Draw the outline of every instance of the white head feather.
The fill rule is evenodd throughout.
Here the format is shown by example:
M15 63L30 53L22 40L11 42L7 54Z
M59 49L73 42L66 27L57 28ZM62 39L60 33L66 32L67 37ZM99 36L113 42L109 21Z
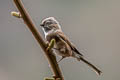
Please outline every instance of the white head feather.
M59 28L61 29L61 27L58 21L53 17L47 17L49 18L45 18L42 22L43 23L48 20L52 20L56 22Z

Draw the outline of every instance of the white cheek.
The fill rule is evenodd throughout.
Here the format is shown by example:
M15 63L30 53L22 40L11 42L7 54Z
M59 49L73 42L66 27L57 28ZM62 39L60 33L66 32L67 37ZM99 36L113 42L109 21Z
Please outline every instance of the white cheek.
M43 31L45 35L45 38L48 33L45 32L44 28L42 28Z
M42 27L43 32L44 30L44 28Z

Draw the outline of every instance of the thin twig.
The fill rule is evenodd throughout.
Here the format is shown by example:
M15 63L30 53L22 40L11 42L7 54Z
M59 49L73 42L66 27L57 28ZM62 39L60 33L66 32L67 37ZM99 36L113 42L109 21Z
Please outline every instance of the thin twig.
M41 36L35 27L35 26L30 18L23 5L21 1L22 0L14 0L14 2L20 13L24 21L32 33L35 38L36 39L43 50L49 62L49 64L52 70L55 77L56 78L60 78L61 80L65 80L64 79L61 72L59 67L57 63L55 55L54 56L52 51L46 51L47 46L45 42L42 38Z

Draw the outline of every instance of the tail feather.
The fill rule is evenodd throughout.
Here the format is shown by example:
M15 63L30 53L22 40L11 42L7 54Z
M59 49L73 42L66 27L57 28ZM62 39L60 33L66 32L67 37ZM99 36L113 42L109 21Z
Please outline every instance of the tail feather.
M82 61L88 65L90 67L99 75L101 75L102 72L95 66L91 63L85 59L84 58L84 57L78 54L73 53L75 54L71 55L79 61Z
M93 68L95 72L99 75L101 75L102 72L96 67L92 64L86 60L82 57L81 56L80 60L87 64L89 67Z

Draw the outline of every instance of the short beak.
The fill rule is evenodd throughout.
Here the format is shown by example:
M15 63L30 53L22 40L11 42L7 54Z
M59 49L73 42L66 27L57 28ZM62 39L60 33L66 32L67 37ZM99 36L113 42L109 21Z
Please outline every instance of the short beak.
M44 27L43 26L45 25L41 23L40 26Z

